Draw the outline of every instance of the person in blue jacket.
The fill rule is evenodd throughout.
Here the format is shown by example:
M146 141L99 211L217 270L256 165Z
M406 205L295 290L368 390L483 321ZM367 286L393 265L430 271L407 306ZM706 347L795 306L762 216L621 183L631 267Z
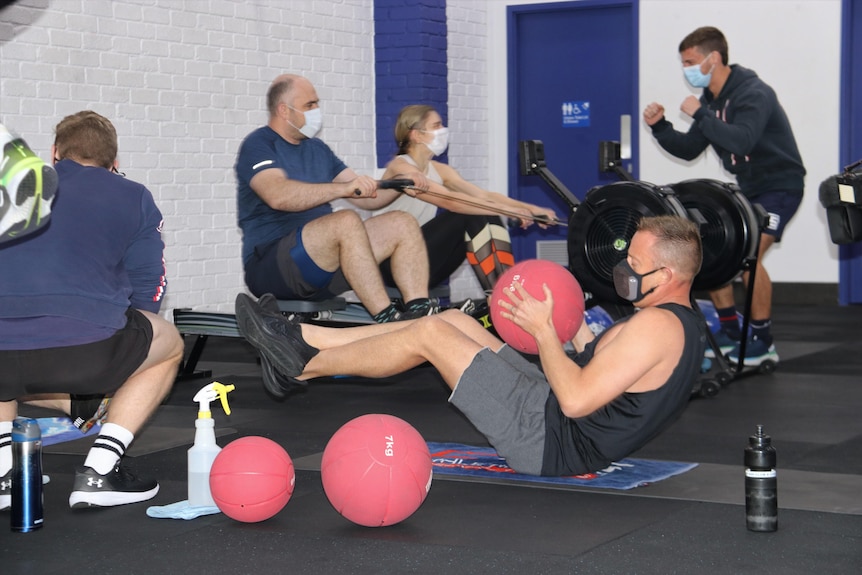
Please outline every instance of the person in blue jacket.
M763 263L764 255L774 243L780 242L785 227L797 211L803 197L805 169L790 124L774 90L759 78L755 72L736 64L729 65L727 41L722 32L715 27L701 27L686 36L678 46L685 76L691 86L703 90L700 99L690 94L681 104L681 111L694 120L687 132L676 131L664 115L664 106L654 102L646 106L643 116L658 144L669 153L684 160L694 160L710 145L718 155L725 169L734 175L741 192L753 203L760 204L769 214L768 224L761 232L750 316L751 331L746 346L745 365L759 365L767 360L778 361L771 332L772 283ZM718 344L732 362L739 363L741 333L739 328L732 286L727 285L710 293L721 322L721 329L717 335ZM742 279L748 284L747 272Z
M69 501L72 508L110 506L148 500L156 495L160 485L153 479L137 478L121 465L122 457L137 433L171 389L183 352L183 342L175 326L158 315L166 285L162 238L162 216L145 186L127 179L117 172L117 133L109 120L93 111L83 111L66 117L58 124L52 152L59 185L48 225L24 239L0 245L0 462L0 509L9 507L11 499L11 431L19 400L63 403L75 397L112 395L105 421L82 467L77 468Z

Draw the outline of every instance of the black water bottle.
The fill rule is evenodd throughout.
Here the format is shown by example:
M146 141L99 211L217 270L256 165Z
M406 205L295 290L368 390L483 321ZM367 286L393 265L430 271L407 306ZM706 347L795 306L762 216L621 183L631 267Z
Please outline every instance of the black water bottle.
M11 496L11 530L17 532L29 532L41 528L43 524L43 487L41 445L41 433L37 420L29 418L19 417L14 420L11 437L13 458Z
M745 476L746 523L748 530L759 532L771 532L777 530L778 522L776 452L771 443L771 437L764 434L762 425L757 425L756 434L750 437L744 454Z

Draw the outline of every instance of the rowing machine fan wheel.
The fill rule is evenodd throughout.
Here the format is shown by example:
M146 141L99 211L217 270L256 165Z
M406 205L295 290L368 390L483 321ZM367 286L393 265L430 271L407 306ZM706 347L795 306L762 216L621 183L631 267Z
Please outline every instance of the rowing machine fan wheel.
M703 260L701 271L693 282L693 290L710 290L719 288L731 282L745 269L746 263L756 256L760 231L759 219L752 206L736 185L715 180L702 179L685 181L668 186L676 192L679 201L691 212L698 211L703 219L700 226L703 249Z
M595 300L607 302L621 302L615 291L613 281L613 268L618 262L627 257L628 247L642 217L665 215L676 215L687 217L685 209L671 189L642 182L631 182L625 181L596 187L587 192L585 199L570 218L568 234L568 248L570 269L581 284L585 292L590 292Z

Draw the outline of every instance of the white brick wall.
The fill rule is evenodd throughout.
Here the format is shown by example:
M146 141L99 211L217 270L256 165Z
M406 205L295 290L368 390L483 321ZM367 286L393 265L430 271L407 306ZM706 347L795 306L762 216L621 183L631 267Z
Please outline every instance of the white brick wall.
M246 134L266 121L264 95L271 79L283 72L306 74L315 84L322 101L324 124L322 136L345 162L360 173L375 174L374 121L373 0L20 0L0 12L0 121L22 134L41 157L48 160L54 125L67 114L90 108L110 118L118 129L121 171L150 188L165 218L166 257L169 285L163 312L179 306L231 311L236 293L245 289L240 258L240 234L236 224L234 164L237 147ZM448 0L447 13L449 36L449 124L452 131L451 163L469 180L487 188L489 182L486 51L487 33L486 3L469 0ZM472 272L466 264L452 277L452 298L471 297L482 293Z
M487 102L488 79L486 67L487 25L487 10L485 2L477 2L473 0L447 0L448 65L449 97L448 115L450 132L449 162L465 179L487 189L489 185L488 123ZM464 263L450 279L451 298L456 301L468 297L476 297L482 294L481 288L469 265ZM507 190L493 190L505 194Z
M483 187L488 186L488 136L486 51L487 37L486 8L484 3L471 0L447 0L449 98L450 162L466 179Z
M232 311L235 294L244 289L240 256L240 235L236 224L234 163L236 151L244 135L265 122L265 91L276 75L287 72L304 74L314 82L321 98L324 117L323 137L348 164L360 173L374 173L373 16L371 0L21 0L0 12L0 120L21 135L47 161L55 124L65 115L90 108L113 120L119 136L121 170L150 189L165 217L165 242L169 287L163 311L182 306Z

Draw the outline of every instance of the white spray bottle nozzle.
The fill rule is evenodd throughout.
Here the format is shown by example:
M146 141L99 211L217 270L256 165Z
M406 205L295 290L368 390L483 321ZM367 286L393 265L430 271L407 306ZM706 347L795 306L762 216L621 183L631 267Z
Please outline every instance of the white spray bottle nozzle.
M231 411L227 399L227 394L235 389L234 384L225 385L218 382L213 382L201 388L193 398L194 401L199 403L199 408L198 419L210 419L212 416L209 405L212 400L219 399L226 414L230 415Z

